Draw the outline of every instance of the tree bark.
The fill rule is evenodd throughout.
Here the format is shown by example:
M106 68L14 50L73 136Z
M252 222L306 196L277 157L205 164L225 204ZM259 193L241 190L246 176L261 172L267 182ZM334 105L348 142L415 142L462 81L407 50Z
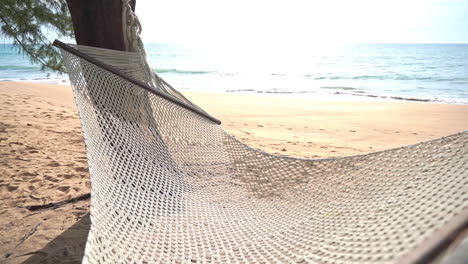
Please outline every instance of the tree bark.
M112 148L117 155L110 158L109 163L110 171L106 172L117 181L128 186L132 189L131 182L127 179L123 178L117 170L122 165L119 157L128 156L138 157L139 161L156 164L163 164L171 168L178 168L177 163L170 158L170 151L159 132L154 111L161 111L160 109L154 110L149 93L143 91L138 87L129 82L114 83L113 80L120 80L116 78L109 81L114 85L103 85L101 80L95 77L96 72L88 67L82 67L83 78L86 80L87 92L96 113L96 118L102 137L102 141ZM126 38L123 25L122 0L67 0L68 7L72 18L77 44L123 51L132 51L127 49L130 43L125 43ZM144 132L146 137L149 130L154 139L150 146L159 147L162 153L169 153L165 155L151 155L147 153L137 153L138 149L134 147L135 139L126 137L118 123L138 124L139 130ZM181 195L170 190L161 191L156 188L147 188L156 195L177 196ZM54 208L70 201L63 201L39 207L35 206L27 209L34 210L49 208ZM161 177L160 181L174 181L169 174ZM126 103L122 104L120 100L114 100L107 95L123 98ZM131 0L130 5L134 12L136 0ZM179 171L180 179L183 180L183 173ZM103 94L102 89L106 90ZM83 61L79 63L87 63Z
M122 10L122 0L67 0L68 7L71 15L77 44L124 51L127 51L128 43L125 43L125 36L126 32L124 32ZM131 6L134 11L135 8L136 0L131 0Z

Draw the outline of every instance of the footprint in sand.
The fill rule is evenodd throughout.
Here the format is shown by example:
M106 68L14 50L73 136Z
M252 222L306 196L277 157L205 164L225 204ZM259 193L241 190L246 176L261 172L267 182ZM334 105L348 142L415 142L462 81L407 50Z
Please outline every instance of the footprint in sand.
M67 193L68 193L70 189L70 186L61 186L56 189L62 192Z
M60 165L58 162L54 161L50 163L46 166L55 167L59 167Z
M39 174L35 173L28 172L24 172L19 175L21 176L29 177L33 176L37 176Z
M88 172L88 169L84 167L78 167L74 169L78 172Z
M19 186L8 185L6 186L9 193L10 192L17 190Z
M65 174L64 173L63 178L68 179L69 179L73 178L73 175L71 174Z
M45 179L52 182L59 182L60 180L55 178L55 177L50 176L46 176Z
M0 122L0 133L5 132L6 132L6 128L12 127L11 126L4 123Z

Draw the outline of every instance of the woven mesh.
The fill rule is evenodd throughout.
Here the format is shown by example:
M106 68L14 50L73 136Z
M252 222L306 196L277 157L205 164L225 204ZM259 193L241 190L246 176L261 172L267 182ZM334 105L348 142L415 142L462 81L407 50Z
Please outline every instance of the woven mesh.
M393 263L404 260L405 256L468 207L468 136L467 132L409 146L369 154L346 157L309 160L272 155L246 146L225 132L220 126L197 114L143 89L116 75L63 50L64 59L68 69L82 123L92 182L91 218L92 222L83 263Z
M97 58L102 62L113 67L126 75L141 81L148 85L154 89L164 93L169 96L190 105L203 112L204 111L185 97L155 73L152 69L148 69L145 67L147 64L145 55L138 52L130 52L106 49L80 45L76 45L68 44L69 47L77 50L93 58Z

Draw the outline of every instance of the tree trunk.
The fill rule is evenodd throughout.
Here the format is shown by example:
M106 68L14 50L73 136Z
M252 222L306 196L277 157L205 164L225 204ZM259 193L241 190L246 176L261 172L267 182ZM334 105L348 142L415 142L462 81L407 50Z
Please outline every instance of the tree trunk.
M71 15L77 44L124 51L128 51L129 44L126 41L123 23L122 6L122 0L67 0L68 7ZM134 11L135 8L136 0L131 0L131 6Z
M163 138L159 133L154 111L162 111L154 107L147 92L141 92L142 90L129 82L114 83L110 79L111 85L102 84L102 79L96 78L96 72L92 72L94 68L82 67L83 75L90 100L96 112L96 119L102 140L119 155L109 157L108 174L121 184L127 185L129 189L136 188L131 185L132 177L125 178L116 170L122 166L122 159L126 156L138 157L142 163L163 164L171 168L178 168L177 163L170 158L170 154L164 155L153 155L146 153L142 155L141 150L136 148L135 137L128 137L122 130L121 124L131 124L138 129L134 135L144 135L146 141L150 134L153 138L150 146L156 146L160 148L162 153L171 153L166 145ZM122 0L67 0L68 7L72 18L77 44L102 48L124 51L130 51L130 43L125 43L127 39L123 24ZM148 188L154 195L179 196L179 193L168 190L163 193L157 188ZM163 185L175 179L162 175L158 181ZM136 0L131 0L130 5L134 12ZM183 181L183 171L177 173ZM113 96L119 98L126 100L114 100ZM94 217L91 213L91 221L94 221Z

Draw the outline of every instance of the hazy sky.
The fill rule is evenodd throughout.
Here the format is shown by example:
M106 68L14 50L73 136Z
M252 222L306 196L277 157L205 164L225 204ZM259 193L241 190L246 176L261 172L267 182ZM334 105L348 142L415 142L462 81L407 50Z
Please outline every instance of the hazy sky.
M228 0L137 0L137 13L143 26L142 37L145 43L164 42L193 43L221 43L229 45L273 44L277 46L293 43L303 45L322 45L344 43L468 43L468 0ZM0 35L0 41L4 43L11 42Z
M137 13L143 26L142 39L146 42L220 42L233 44L252 43L274 43L281 45L286 43L321 44L349 42L365 43L369 42L390 43L468 43L468 0L307 0L301 1L289 0L137 0Z

